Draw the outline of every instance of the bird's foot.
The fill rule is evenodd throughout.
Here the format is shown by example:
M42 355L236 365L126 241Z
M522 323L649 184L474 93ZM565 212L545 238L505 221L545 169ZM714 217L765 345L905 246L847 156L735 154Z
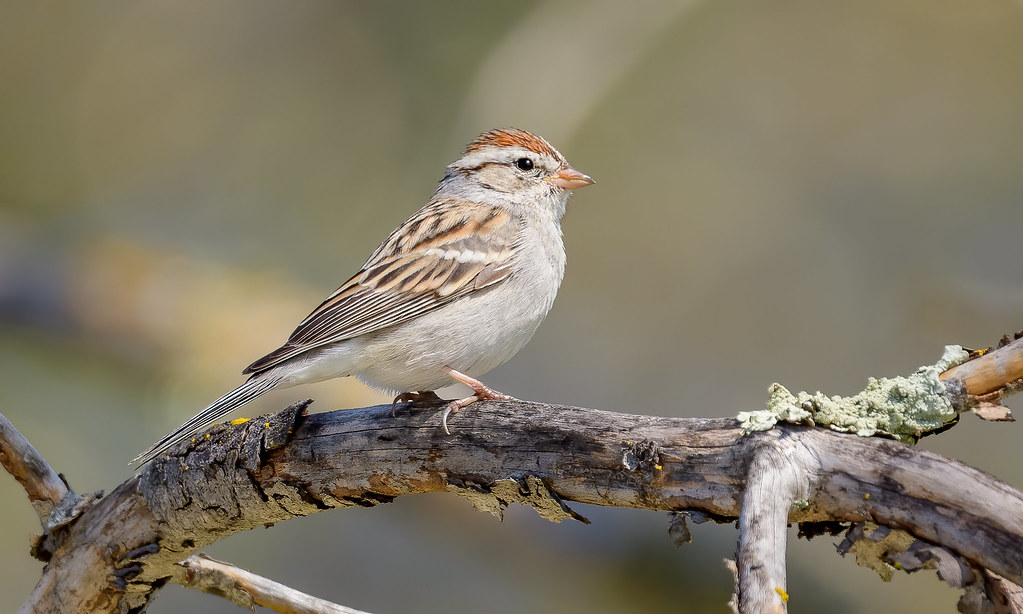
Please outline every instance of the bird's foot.
M517 401L516 398L492 389L476 379L445 366L442 370L452 378L473 390L474 394L465 398L449 402L442 416L442 424L446 434L450 434L447 423L448 417L455 414L461 409L475 402L483 400Z
M407 392L397 395L392 402L392 417L396 417L396 408L399 403L405 404L430 403L443 400L433 391L420 391L416 392Z

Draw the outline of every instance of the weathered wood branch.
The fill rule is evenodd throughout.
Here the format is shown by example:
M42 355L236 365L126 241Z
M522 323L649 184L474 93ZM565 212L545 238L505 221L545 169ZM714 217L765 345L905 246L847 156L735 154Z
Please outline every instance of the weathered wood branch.
M1023 390L1023 330L1014 337L1004 336L997 348L991 348L977 353L976 357L942 373L940 378L948 384L959 383L967 393L967 405L979 416L987 420L1012 420L1011 412L999 403L1002 398Z
M0 415L0 464L25 490L29 500L39 517L44 530L48 529L49 517L54 508L69 495L70 491L66 484L25 437L21 434L5 416Z
M65 530L48 536L46 550L51 556L37 590L26 604L26 612L115 611L123 598L133 608L143 607L159 587L183 571L175 564L203 546L238 531L331 508L376 505L406 494L447 491L466 497L478 507L495 511L515 500L538 505L552 518L568 518L565 501L660 510L697 510L720 519L738 519L750 461L767 448L794 445L805 449L813 464L802 469L810 476L807 500L788 512L788 521L873 521L946 546L961 556L1019 585L1023 580L1023 494L987 474L953 460L894 441L841 434L814 428L784 426L742 437L736 420L665 418L520 402L476 404L459 415L458 426L450 438L437 428L438 409L412 410L391 419L389 406L317 414L298 419L288 444L282 446L297 409L237 427L217 427L209 439L175 456L163 456L87 510ZM152 542L159 545L154 553L128 554ZM124 579L122 594L113 579Z
M177 564L201 547L239 531L329 509L386 503L401 495L447 491L463 497L479 509L497 514L512 501L530 505L550 520L583 519L567 506L570 502L671 511L690 510L724 522L739 519L743 535L739 550L739 607L742 612L785 609L784 525L789 522L872 522L943 547L970 566L995 573L980 580L1023 584L1023 494L989 475L957 461L892 440L860 437L817 428L783 425L767 431L743 435L735 419L666 418L525 402L478 403L461 412L450 437L438 427L441 406L406 409L392 419L390 405L302 416L303 405L236 426L221 425L161 457L75 518L46 532L36 551L48 564L22 612L141 611L167 581L183 582L185 569ZM976 402L967 377L948 380L950 395L964 410ZM1017 588L1005 583L998 593L1011 599Z
M949 369L942 374L942 380L961 380L970 394L979 397L986 397L993 394L1001 394L1014 391L1016 383L1023 378L1023 336L1018 336L1015 340L1005 337L997 350L991 349L971 360Z
M812 482L807 472L815 467L814 451L805 447L798 438L783 438L768 441L765 445L751 450L739 524L739 541L737 555L737 604L740 612L783 612L785 608L787 530L790 510L796 500L806 500Z
M341 606L309 595L245 570L200 554L190 556L179 564L186 570L180 579L185 586L227 598L241 607L252 611L258 605L283 614L367 614L361 611Z

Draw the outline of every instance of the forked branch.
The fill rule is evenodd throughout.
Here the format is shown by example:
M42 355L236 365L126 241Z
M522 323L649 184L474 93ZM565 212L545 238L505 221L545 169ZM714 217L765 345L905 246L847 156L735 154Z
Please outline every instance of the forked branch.
M966 464L892 440L836 433L826 429L788 425L744 435L736 419L665 418L526 402L485 402L463 410L449 437L438 427L442 405L404 410L392 419L390 405L303 416L304 404L237 426L222 425L159 458L69 523L48 530L37 551L48 560L42 579L23 609L34 612L138 610L145 607L166 581L183 582L181 562L202 547L238 531L330 509L386 503L401 495L446 491L463 497L479 509L498 514L512 501L530 505L552 520L584 519L569 508L570 502L671 511L693 511L717 520L741 522L739 608L745 612L785 608L784 549L763 554L782 540L787 522L876 523L940 546L968 564L994 573L999 582L1023 583L1023 493ZM976 403L967 377L949 383L961 411Z

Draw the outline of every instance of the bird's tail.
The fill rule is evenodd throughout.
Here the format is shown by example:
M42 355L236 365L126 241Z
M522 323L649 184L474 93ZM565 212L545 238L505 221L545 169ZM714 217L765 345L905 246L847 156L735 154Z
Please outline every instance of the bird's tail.
M197 431L209 425L228 413L268 391L281 381L281 377L268 374L262 374L253 377L235 389L222 396L200 412L155 443L151 447L134 458L131 463L144 464L172 446L189 437Z

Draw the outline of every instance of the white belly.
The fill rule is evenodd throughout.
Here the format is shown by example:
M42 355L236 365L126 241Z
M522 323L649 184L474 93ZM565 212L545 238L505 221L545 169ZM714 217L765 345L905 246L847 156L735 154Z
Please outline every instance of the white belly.
M529 341L553 304L553 292L548 301L535 298L509 299L509 293L492 291L479 296L467 297L435 311L426 318L420 318L374 334L363 343L361 364L351 374L373 386L396 391L432 390L454 383L440 368L447 366L473 377L479 377L510 359ZM529 296L524 293L516 293L521 297Z

